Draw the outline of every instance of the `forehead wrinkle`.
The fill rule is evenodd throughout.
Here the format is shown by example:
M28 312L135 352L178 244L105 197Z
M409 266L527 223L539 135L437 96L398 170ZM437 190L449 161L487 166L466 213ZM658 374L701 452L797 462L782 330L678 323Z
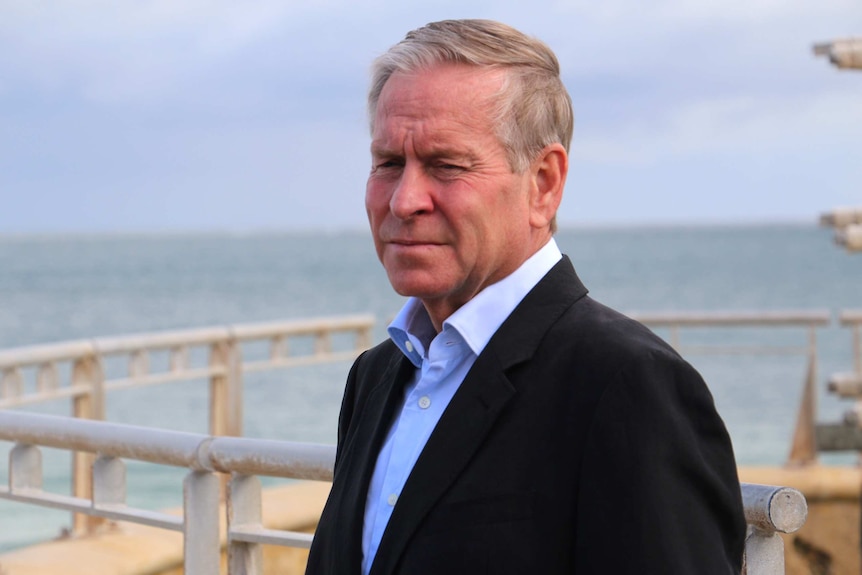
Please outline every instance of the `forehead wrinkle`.
M455 114L440 115L434 111L423 110L419 113L397 113L381 115L371 142L372 152L389 153L400 152L410 146L417 155L429 156L466 157L472 158L480 154L481 150L472 150L478 144L472 143L476 134L482 134L497 141L497 136L488 117L483 115Z
M394 133L386 131L378 137L374 138L371 143L371 150L373 154L387 156L404 154L408 149L418 157L437 158L441 157L474 160L478 155L478 150L474 150L466 143L464 135L469 133L474 129L469 122L453 122L441 121L433 117L423 121L412 121L405 125L400 125ZM457 123L454 127L448 123Z

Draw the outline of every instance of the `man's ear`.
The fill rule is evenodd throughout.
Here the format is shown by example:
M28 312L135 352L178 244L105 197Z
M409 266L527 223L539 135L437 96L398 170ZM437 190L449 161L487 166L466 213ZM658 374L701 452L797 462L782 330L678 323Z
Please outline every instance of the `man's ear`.
M568 157L565 149L559 142L546 146L531 165L532 181L530 203L530 223L533 228L539 229L550 227L554 219L561 200L568 170Z

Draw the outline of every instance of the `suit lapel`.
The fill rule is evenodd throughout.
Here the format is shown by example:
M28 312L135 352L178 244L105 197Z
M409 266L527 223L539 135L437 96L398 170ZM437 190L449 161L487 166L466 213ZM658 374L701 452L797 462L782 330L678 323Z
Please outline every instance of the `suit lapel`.
M568 258L564 257L527 296L498 330L478 358L451 401L431 435L408 478L382 538L369 575L387 575L394 572L405 548L423 519L454 482L482 444L505 406L515 398L517 391L506 375L507 369L530 358L553 322L576 300L587 293L578 279ZM367 481L363 493L367 492Z
M351 444L345 451L343 459L339 462L337 473L350 477L350 481L341 483L347 487L340 491L340 499L335 507L340 513L335 528L346 534L347 548L330 548L332 563L340 566L336 573L359 573L362 555L362 538L367 492L379 452L398 405L400 404L405 383L415 370L413 364L398 351L392 358L387 369L368 394L354 417L359 418L356 430L352 435Z
M475 365L443 414L410 474L384 533L371 570L371 575L393 573L403 551L421 521L457 477L479 447L496 419L516 391L498 369L486 375L477 373Z

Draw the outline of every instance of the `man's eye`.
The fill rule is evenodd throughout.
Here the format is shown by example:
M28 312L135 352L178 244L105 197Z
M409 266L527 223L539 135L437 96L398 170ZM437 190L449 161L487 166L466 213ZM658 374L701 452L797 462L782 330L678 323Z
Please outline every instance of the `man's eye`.
M400 167L402 164L402 162L395 160L384 160L386 161L381 161L376 164L375 169L387 169Z

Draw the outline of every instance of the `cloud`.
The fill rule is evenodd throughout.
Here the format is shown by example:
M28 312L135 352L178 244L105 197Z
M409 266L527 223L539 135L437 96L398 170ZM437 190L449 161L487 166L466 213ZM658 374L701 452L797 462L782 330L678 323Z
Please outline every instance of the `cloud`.
M845 17L858 11L859 7L855 0L823 0L816 2L805 0L726 0L722 2L714 2L695 0L647 0L643 2L633 3L626 0L607 0L597 3L586 0L558 0L554 5L556 11L572 14L591 21L614 25L635 26L646 32L657 29L676 29L680 26L728 24L741 25L797 19L831 19L836 17Z
M634 190L661 181L669 198L685 197L702 172L743 198L735 206L758 201L749 189L783 176L788 198L802 197L822 173L853 175L859 157L850 158L861 124L857 75L839 73L809 52L812 43L859 32L847 27L862 22L862 4L848 0L743 0L559 1L540 11L515 0L432 0L417 5L389 0L372 0L359 4L345 0L254 0L238 3L221 0L143 0L131 3L83 2L6 2L0 32L0 196L15 195L17 216L0 214L0 229L52 229L70 220L94 228L203 227L312 226L316 223L364 222L360 200L368 152L363 106L369 62L412 28L445 17L486 17L503 20L548 42L557 53L574 100L577 120L573 153L574 178L582 188ZM725 209L691 200L678 209ZM715 176L729 167L742 177L732 180ZM614 206L594 204L592 216ZM849 189L836 178L830 188Z
M212 2L153 0L132 3L90 2L17 3L4 7L4 17L0 29L3 68L13 73L15 80L38 90L71 92L89 100L104 102L160 100L193 83L196 79L214 72L232 55L264 41L283 30L298 13L320 8L323 3L305 3L256 1L239 3L217 0Z
M816 148L853 146L858 139L858 131L862 123L862 106L858 105L859 93L848 89L843 91L826 92L812 97L789 96L783 99L747 97L695 101L677 108L666 109L662 117L629 123L621 132L576 134L573 146L573 155L580 160L609 165L648 165L675 157L715 154L730 155L754 155L773 154L806 147Z

